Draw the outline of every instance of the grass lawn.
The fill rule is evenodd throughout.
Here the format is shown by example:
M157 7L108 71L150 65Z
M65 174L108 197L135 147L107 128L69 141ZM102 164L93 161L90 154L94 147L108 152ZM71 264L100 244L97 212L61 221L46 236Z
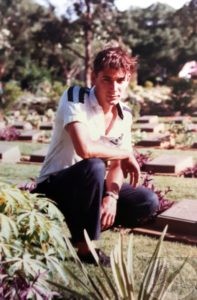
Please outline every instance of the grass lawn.
M189 257L188 261L184 269L178 277L172 291L168 296L168 300L177 299L185 299L192 300L197 299L197 278L196 274L197 268L197 247L179 243L164 241L162 256L166 258L168 263L167 267L170 272L177 266L179 266L186 257ZM158 189L165 190L168 186L173 190L167 196L167 198L178 201L182 199L192 199L197 200L196 190L197 192L197 180L195 179L170 176L154 176L153 181ZM150 257L156 244L156 239L145 236L135 234L134 239L134 270L137 289L139 288L139 282L146 267L146 264ZM37 177L40 167L39 165L31 164L10 164L0 163L0 181L5 181L11 183L19 183L32 177ZM103 249L109 254L111 250L117 242L119 234L118 232L108 230L102 234L100 242ZM36 150L42 147L42 144L21 143L17 143L21 149L21 153L27 155L31 153L32 149ZM97 275L102 279L102 275L99 269L91 266L86 267L92 276ZM185 151L185 155L191 153L197 162L197 153L194 151ZM150 149L155 155L161 153L166 153L167 150L156 150ZM125 248L127 247L129 236L128 234L124 234L124 242ZM70 268L74 269L76 267L69 261ZM174 150L168 150L168 153L178 153ZM80 275L76 269L76 273L80 276ZM141 152L147 151L146 149Z

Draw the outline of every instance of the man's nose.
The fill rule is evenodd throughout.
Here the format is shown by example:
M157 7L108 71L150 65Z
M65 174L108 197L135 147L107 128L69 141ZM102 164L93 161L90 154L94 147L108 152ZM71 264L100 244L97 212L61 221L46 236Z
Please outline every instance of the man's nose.
M112 91L117 91L118 89L118 83L116 81L112 81L111 83L111 87L110 85Z

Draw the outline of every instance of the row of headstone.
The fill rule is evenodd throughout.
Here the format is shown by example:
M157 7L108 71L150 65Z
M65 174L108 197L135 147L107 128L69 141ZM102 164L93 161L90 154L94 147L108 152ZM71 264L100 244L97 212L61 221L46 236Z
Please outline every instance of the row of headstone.
M175 155L172 154L168 155L161 155L147 162L143 165L142 170L143 171L151 173L159 173L174 174L178 174L183 171L187 168L190 168L194 166L193 158L191 156L183 155ZM9 143L1 142L0 145L0 158L2 162L13 162L13 163L21 161L21 154L18 146L9 145ZM34 163L34 162L39 163L43 162L48 150L48 144L39 149L35 151L31 154L29 158L29 162Z
M151 147L163 147L167 148L173 146L174 142L171 137L171 135L167 132L165 132L165 125L163 121L163 123L159 123L159 117L155 115L146 115L139 117L133 127L134 131L136 128L142 132L146 132L146 135L143 136L142 139L135 144L136 146ZM181 116L177 117L172 117L167 119L167 122L173 122L177 124L182 124L187 121L187 131L196 134L196 139L193 143L191 147L192 148L197 148L197 124L193 123L191 123L191 118L188 116Z
M29 123L26 123L22 121L16 121L18 122L14 122L9 126L15 127L17 129L24 130L31 129L33 128L29 128ZM40 122L38 129L41 130L52 130L53 128L53 123L51 122L42 122L41 124Z

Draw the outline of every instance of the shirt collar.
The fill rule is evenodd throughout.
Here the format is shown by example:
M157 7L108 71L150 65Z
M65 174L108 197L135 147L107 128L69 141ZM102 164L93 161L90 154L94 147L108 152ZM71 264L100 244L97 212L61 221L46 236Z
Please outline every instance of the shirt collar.
M93 107L99 107L97 106L101 107L100 106L96 97L95 92L95 87L92 87L90 90L90 105ZM117 110L118 114L118 115L122 120L124 117L123 110L121 102L119 101L116 105Z

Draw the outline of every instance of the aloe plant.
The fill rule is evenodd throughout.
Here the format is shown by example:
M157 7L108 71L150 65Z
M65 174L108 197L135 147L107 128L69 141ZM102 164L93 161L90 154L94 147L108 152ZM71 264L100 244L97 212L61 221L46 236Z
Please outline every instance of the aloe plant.
M111 253L110 257L113 280L99 262L94 243L89 238L87 232L84 232L87 243L94 257L96 263L101 270L105 279L104 283L96 276L91 276L81 263L76 253L71 244L68 246L71 254L82 272L81 278L77 277L73 271L69 270L69 274L76 286L76 289L72 289L50 282L53 284L65 291L65 292L75 296L75 299L93 299L106 300L110 299L125 300L165 300L167 294L174 282L177 276L181 271L185 264L187 259L181 264L181 266L172 273L168 272L166 265L166 261L160 257L162 245L167 229L166 226L157 244L143 276L139 291L135 287L133 261L133 235L130 236L126 259L123 254L123 236L120 234L118 241ZM77 292L77 286L82 288L84 290L84 294Z

